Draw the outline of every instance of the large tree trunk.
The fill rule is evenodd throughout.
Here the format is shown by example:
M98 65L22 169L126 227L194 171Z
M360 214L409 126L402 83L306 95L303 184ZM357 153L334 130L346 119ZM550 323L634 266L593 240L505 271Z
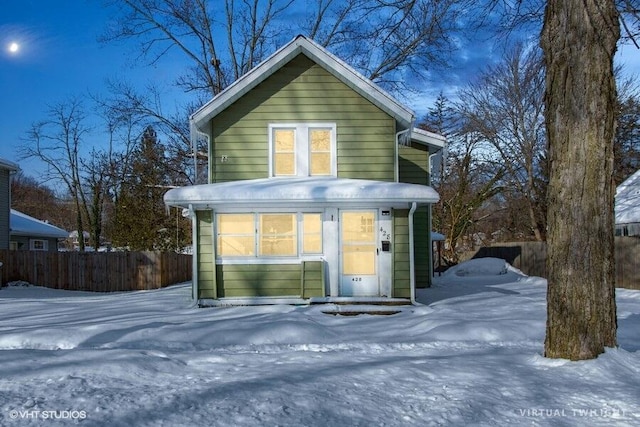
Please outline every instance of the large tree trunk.
M576 360L595 358L607 348L616 346L616 318L613 245L613 150L616 91L613 70L613 58L619 36L619 22L614 0L564 0L547 2L541 40L546 62L546 121L550 150L550 175L548 209L548 271L547 322L545 352L546 357Z

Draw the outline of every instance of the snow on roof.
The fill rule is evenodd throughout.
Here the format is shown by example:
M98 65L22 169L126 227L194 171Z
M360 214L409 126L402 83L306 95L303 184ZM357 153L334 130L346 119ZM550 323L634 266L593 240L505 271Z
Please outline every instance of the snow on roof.
M621 224L640 223L640 169L617 187L615 202L615 224Z
M169 190L164 197L165 205L188 207L190 205L197 206L243 205L247 206L283 204L289 206L296 204L353 204L362 203L401 208L407 208L413 201L420 204L435 203L440 199L438 193L429 186L414 184L352 179L307 177L309 178L271 178L189 186Z
M11 209L10 222L10 235L35 237L52 238L65 238L68 236L68 232L62 229L32 217L16 210Z

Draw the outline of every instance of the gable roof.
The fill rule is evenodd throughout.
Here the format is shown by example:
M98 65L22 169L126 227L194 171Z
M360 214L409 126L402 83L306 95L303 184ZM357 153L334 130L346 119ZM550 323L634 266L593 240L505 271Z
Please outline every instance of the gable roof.
M39 220L16 210L11 209L10 216L10 235L31 237L52 238L64 238L68 237L68 232L60 228Z
M359 94L396 119L403 128L408 129L415 118L414 112L401 104L389 94L343 61L318 44L304 36L299 35L217 95L192 115L191 120L192 124L199 128L266 79L300 54L304 54Z

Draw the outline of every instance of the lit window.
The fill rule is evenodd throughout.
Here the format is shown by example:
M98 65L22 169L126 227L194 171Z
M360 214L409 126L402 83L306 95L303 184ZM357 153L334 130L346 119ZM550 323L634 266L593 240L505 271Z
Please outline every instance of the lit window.
M221 256L253 256L255 253L255 227L253 214L219 214L217 217L218 237L217 242L218 254Z
M260 256L293 256L297 255L297 227L295 214L260 214Z
M310 214L305 213L303 216L303 245L302 252L306 254L322 253L322 225L321 214L314 213Z
M274 129L274 175L279 176L294 175L296 174L295 141L295 130L289 129Z
M322 215L318 213L248 213L246 214L217 214L217 256L222 257L295 257L301 254L322 254Z
M310 129L309 133L310 169L310 176L327 175L331 175L332 170L331 165L331 129Z
M282 125L270 125L270 136L272 161L271 168L271 176L336 176L336 131L335 124L284 124Z

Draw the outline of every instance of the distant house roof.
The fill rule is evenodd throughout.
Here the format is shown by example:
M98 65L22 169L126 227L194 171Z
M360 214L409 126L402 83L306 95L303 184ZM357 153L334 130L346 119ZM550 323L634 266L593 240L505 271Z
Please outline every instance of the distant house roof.
M19 166L17 164L7 160L0 158L0 169L3 169L8 170L11 172L16 172L20 170Z
M201 128L206 123L248 92L284 66L299 54L304 54L362 96L396 119L405 129L409 128L415 119L415 113L400 103L389 94L343 61L329 52L321 46L305 36L299 35L217 95L191 116L192 122L197 128Z
M617 187L615 199L615 221L616 225L638 223L640 223L640 169L632 175Z
M64 238L68 237L68 232L62 229L32 217L16 210L11 209L10 214L10 235L31 237L52 238Z

